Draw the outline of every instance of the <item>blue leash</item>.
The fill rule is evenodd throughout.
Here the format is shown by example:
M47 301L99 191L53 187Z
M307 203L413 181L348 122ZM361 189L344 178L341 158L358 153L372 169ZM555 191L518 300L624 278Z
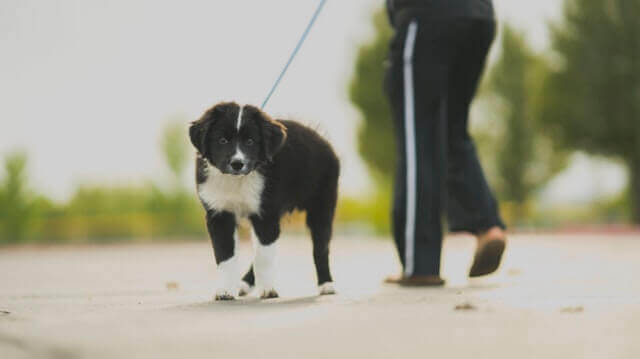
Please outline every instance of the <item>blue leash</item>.
M289 59L277 79L264 101L261 106L261 109L264 109L273 94L287 71L290 65L293 61L309 33L319 15L322 10L326 0L321 0L314 14L302 35Z

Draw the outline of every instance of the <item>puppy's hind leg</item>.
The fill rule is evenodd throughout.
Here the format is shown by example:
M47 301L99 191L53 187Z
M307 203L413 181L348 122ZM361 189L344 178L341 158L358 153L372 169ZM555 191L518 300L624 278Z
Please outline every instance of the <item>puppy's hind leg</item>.
M276 241L280 233L279 219L275 218L267 219L252 215L251 220L253 227L253 237L255 256L253 267L255 275L255 284L258 289L262 299L276 298L279 296L275 288L276 270L275 260L277 252Z
M307 209L307 225L310 230L313 244L313 255L317 275L319 295L330 295L335 293L329 262L329 247L332 234L332 227L337 197L337 177L336 181L331 183L323 189L312 203Z
M319 294L324 295L335 294L332 276L330 272L329 257L329 245L331 237L332 227L332 221L327 219L326 214L309 211L307 214L307 224L310 229L313 245L313 257L317 275Z

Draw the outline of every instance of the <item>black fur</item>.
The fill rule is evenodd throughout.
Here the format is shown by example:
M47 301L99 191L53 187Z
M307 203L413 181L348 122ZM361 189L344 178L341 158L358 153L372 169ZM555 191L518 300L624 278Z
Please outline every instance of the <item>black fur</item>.
M311 129L293 121L274 120L254 106L243 106L242 125L239 133L236 127L240 106L235 103L221 103L208 110L201 119L193 123L190 129L191 141L199 154L196 164L196 181L199 186L207 181L207 161L221 172L230 175L246 175L255 170L264 177L264 188L260 197L259 211L247 215L261 244L267 245L276 241L280 233L280 221L283 215L296 209L307 212L306 222L310 230L313 243L313 257L317 272L318 285L332 281L329 265L329 245L338 191L339 161L330 144ZM235 214L226 209L212 208L203 200L207 215L207 225L214 248L216 261L220 263L233 256L235 252L233 234L237 222ZM231 167L232 157L237 146L247 155L246 165L241 172ZM251 285L254 284L253 266L242 279Z

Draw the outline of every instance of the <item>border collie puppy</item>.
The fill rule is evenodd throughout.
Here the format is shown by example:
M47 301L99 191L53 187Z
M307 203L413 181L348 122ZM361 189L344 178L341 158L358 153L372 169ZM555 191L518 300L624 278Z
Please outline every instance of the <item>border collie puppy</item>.
M329 267L329 245L337 197L339 170L339 161L330 144L311 129L295 122L282 120L274 120L257 108L249 105L241 106L233 102L217 104L190 126L190 140L198 152L196 162L196 178L198 195L206 213L206 223L213 247L219 275L219 281L215 296L216 300L234 300L236 295L246 295L255 285L259 290L260 297L264 299L279 297L275 287L275 270L276 242L280 234L280 221L282 216L296 209L306 211L306 222L310 230L313 244L313 254L320 294L333 294L334 290ZM247 218L252 225L255 256L252 266L242 278L238 267L236 227L241 218Z

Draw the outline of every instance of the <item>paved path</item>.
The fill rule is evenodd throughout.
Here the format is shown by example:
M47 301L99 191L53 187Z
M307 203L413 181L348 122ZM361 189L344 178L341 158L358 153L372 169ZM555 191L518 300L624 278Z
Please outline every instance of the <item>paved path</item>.
M471 281L466 278L474 242L465 236L447 240L442 272L449 282L443 289L402 289L380 284L383 276L398 271L390 241L339 236L334 242L332 259L339 296L316 297L310 241L287 237L281 241L280 288L282 298L265 302L252 298L229 303L211 302L215 273L208 241L148 245L144 244L77 247L0 249L0 311L0 349L0 358L305 358L564 358L640 358L640 236L536 236L512 237L502 269L494 276Z

